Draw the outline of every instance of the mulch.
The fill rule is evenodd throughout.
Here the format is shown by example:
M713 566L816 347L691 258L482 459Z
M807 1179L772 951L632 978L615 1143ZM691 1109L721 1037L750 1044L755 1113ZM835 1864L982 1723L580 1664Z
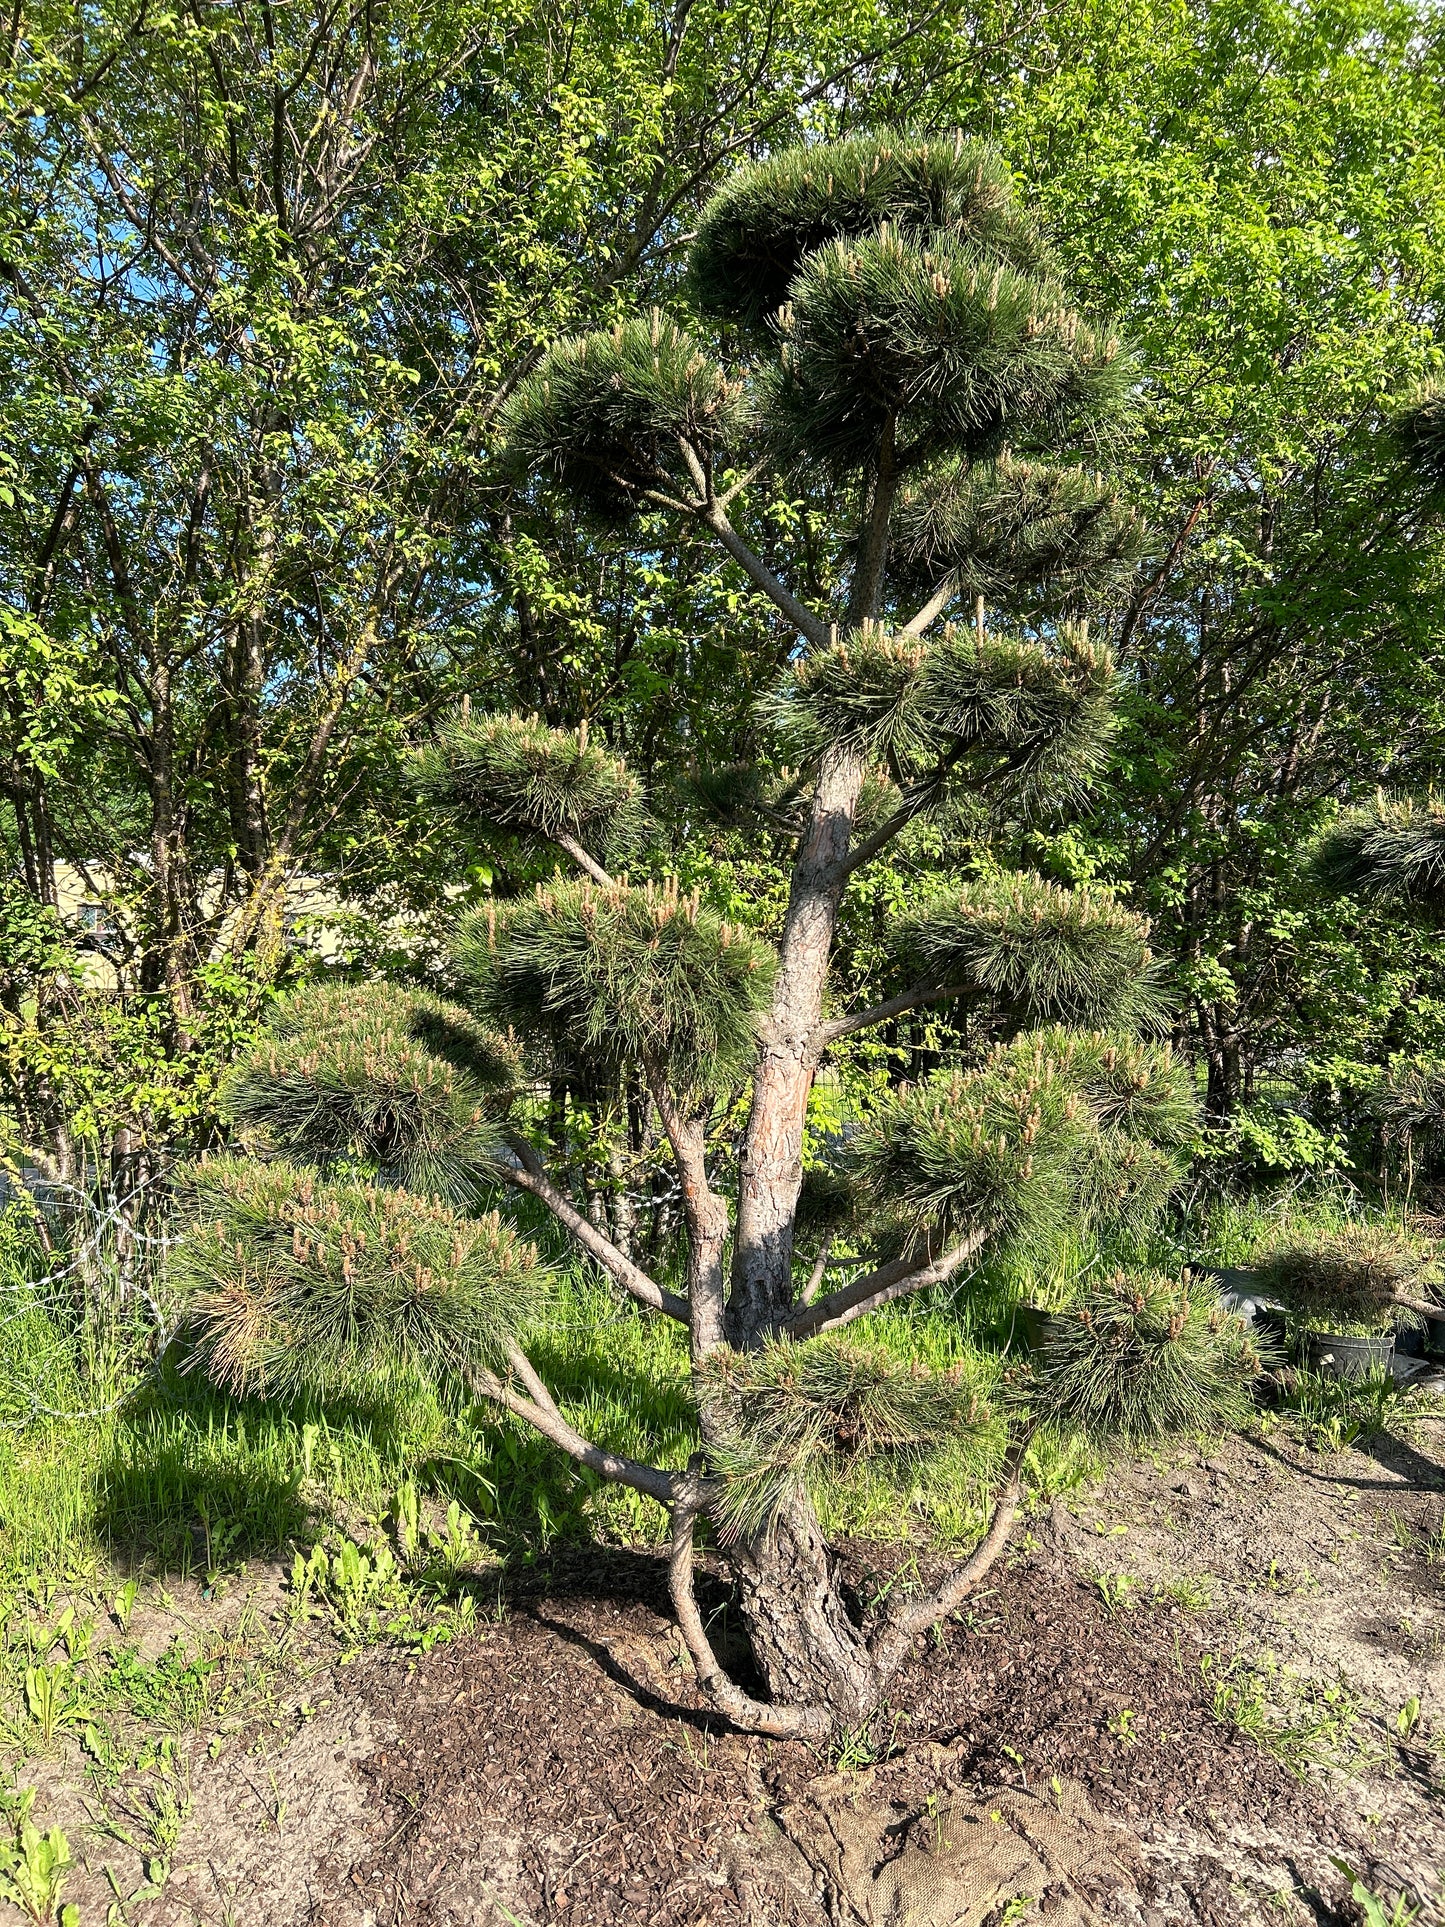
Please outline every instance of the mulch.
M649 1922L659 1927L724 1927L750 1919L736 1875L774 1812L831 1765L808 1748L732 1735L699 1704L670 1619L659 1559L600 1547L568 1550L511 1601L505 1618L475 1636L412 1658L378 1658L350 1682L383 1721L406 1722L361 1768L371 1781L375 1819L366 1855L335 1877L378 1927L515 1920L519 1901L531 1921L569 1927ZM1135 1821L1162 1816L1226 1827L1233 1818L1307 1819L1318 1795L1214 1715L1202 1662L1208 1627L1177 1607L1111 1611L1097 1591L1046 1554L1018 1561L915 1656L896 1682L875 1734L882 1754L869 1793L904 1810L945 1785L1048 1787L1052 1775L1079 1783L1099 1812ZM774 1919L800 1918L780 1903Z

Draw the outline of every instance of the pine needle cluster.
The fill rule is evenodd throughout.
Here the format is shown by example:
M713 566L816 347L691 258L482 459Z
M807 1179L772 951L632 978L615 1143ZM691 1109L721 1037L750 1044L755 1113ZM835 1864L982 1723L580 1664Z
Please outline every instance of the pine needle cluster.
M951 784L1008 793L1013 800L1061 798L1081 786L1102 757L1112 728L1113 656L1079 629L1063 626L1053 647L947 625L939 638L926 644L870 624L797 662L760 705L760 719L779 734L790 753L806 760L831 741L848 741L872 756L886 756L910 779L923 780L945 761Z
M701 906L697 893L683 894L674 876L660 885L603 887L559 878L529 896L470 917L459 933L456 958L473 979L482 1008L550 1049L560 1062L615 1066L626 1061L664 1067L678 1089L704 1092L724 1087L748 1066L756 1039L756 1022L770 995L775 962L772 951L741 925L729 923Z
M537 1313L549 1281L538 1253L495 1214L475 1218L406 1191L353 1181L328 1182L293 1164L215 1157L196 1167L188 1184L193 1221L172 1255L172 1275L186 1297L196 1359L216 1383L238 1394L292 1391L304 1386L365 1388L368 1378L402 1367L445 1372L498 1361L518 1326Z
M461 1203L474 1194L478 1171L498 1147L498 1128L518 1085L522 1067L515 1039L487 1029L461 1008L421 992L383 984L316 986L289 998L277 1011L271 1032L231 1072L222 1097L231 1119L276 1152L318 1165L355 1162L389 1182Z
M778 360L759 375L760 419L768 440L783 459L806 459L842 481L873 459L892 420L904 464L912 468L947 454L978 460L1021 435L1066 439L1119 407L1134 380L1133 365L1117 335L1091 326L1067 303L1060 284L1015 269L940 232L923 239L886 226L873 234L828 242L805 259L777 319Z
M1158 1027L1164 1010L1163 990L1149 941L1149 925L1108 891L1083 885L1071 890L1024 872L989 876L953 889L928 906L902 933L902 942L939 981L972 984L1024 1027L1055 1022L1095 1029Z
M940 1373L829 1337L801 1345L776 1341L746 1352L724 1350L711 1354L701 1372L700 1388L710 1471L722 1484L722 1497L711 1513L727 1541L750 1538L761 1532L789 1496L801 1490L824 1455L925 1454L986 1426L990 1414L961 1372Z
M948 230L958 241L1023 270L1045 267L1045 248L1036 228L1019 207L1011 175L996 151L976 141L911 140L895 135L865 135L831 143L824 149L794 148L739 172L716 194L699 219L690 258L690 292L701 312L754 330L777 314L804 259L833 239L868 234L889 222L905 230Z
M1445 387L1437 381L1423 384L1400 408L1391 425L1395 442L1405 459L1433 494L1445 494Z
M982 597L990 607L1072 610L1087 598L1107 594L1127 578L1145 543L1143 520L1122 500L1116 485L1098 473L1005 455L974 467L958 461L906 484L894 509L895 567L900 582L922 599L951 572L964 599Z
M983 1230L994 1245L1021 1254L1050 1252L1067 1226L1146 1222L1162 1205L1180 1173L1179 1151L1194 1121L1195 1107L1187 1072L1166 1049L1123 1037L1054 1030L1023 1035L997 1047L977 1070L939 1072L880 1109L850 1147L849 1160L876 1232L906 1237L932 1229L949 1242Z
M1261 1289L1303 1320L1318 1321L1335 1330L1342 1325L1381 1330L1393 1321L1419 1322L1397 1302L1403 1297L1432 1301L1441 1282L1440 1265L1423 1242L1384 1225L1351 1224L1305 1242L1294 1243L1274 1251L1257 1267Z
M1039 1381L1029 1400L1036 1417L1102 1445L1121 1443L1135 1449L1166 1437L1218 1431L1245 1422L1251 1410L1249 1387L1261 1367L1243 1320L1226 1312L1214 1292L1197 1281L1172 1279L1158 1272L1116 1273L1061 1318L1038 1359Z
M641 785L619 757L589 738L585 724L577 731L553 729L537 718L514 715L457 716L448 722L417 760L417 774L424 792L459 807L478 824L555 839L565 835L606 850L624 841L637 824L641 806Z
M1312 863L1317 878L1326 889L1400 903L1434 913L1445 909L1445 806L1433 796L1424 802L1377 793L1370 802L1345 812L1317 844Z
M719 455L737 443L747 428L748 410L744 389L678 325L655 310L605 332L571 338L553 346L538 369L520 383L503 413L500 424L510 458L519 470L547 472L582 506L606 523L632 514L644 490L691 494L693 483L678 450L683 439L702 457Z
M1437 1059L1421 1057L1397 1057L1392 1060L1370 1104L1387 1145L1404 1150L1410 1156L1438 1157L1445 1149L1445 1065Z

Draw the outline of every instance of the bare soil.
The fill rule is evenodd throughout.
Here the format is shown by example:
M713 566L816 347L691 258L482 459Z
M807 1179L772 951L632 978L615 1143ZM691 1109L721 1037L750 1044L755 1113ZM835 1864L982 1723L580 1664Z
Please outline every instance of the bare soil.
M187 1760L191 1806L162 1892L113 1915L143 1927L451 1924L473 1927L726 1927L1000 1927L1015 1920L1079 1927L1257 1927L1366 1921L1331 1857L1346 1859L1390 1905L1406 1889L1437 1923L1445 1852L1438 1735L1445 1736L1445 1569L1431 1561L1445 1502L1439 1427L1420 1441L1320 1457L1272 1440L1230 1440L1215 1458L1123 1467L1089 1500L1036 1515L995 1584L916 1652L882 1718L838 1757L734 1735L701 1706L667 1610L664 1570L651 1554L575 1546L514 1584L495 1623L424 1653L372 1647L346 1665L323 1647L217 1759L197 1737ZM115 1891L142 1884L141 1859L85 1826L98 1807L76 1754L21 1769L41 1789L36 1818L62 1820L83 1863L69 1888L86 1927L103 1922ZM899 1549L848 1547L858 1585L886 1583ZM1291 1766L1229 1715L1295 1729ZM279 1603L274 1574L252 1573L250 1614L260 1628ZM190 1622L243 1610L247 1586L222 1603L181 1602ZM727 1593L715 1583L705 1597L719 1642L729 1643ZM175 1629L174 1616L154 1612L146 1633L158 1649Z

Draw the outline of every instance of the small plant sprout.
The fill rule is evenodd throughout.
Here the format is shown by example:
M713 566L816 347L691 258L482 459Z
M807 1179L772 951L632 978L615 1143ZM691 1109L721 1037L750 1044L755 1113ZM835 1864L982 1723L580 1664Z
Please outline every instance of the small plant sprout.
M1331 1863L1342 1877L1349 1881L1351 1894L1363 1911L1365 1927L1409 1927L1423 1912L1423 1905L1401 1892L1392 1904L1386 1902L1346 1860L1331 1855Z
M72 1866L68 1839L58 1825L43 1833L30 1819L36 1793L31 1787L14 1794L0 1795L0 1807L10 1826L9 1838L0 1838L0 1897L37 1927L80 1927L80 1913L74 1903L62 1903L62 1892Z

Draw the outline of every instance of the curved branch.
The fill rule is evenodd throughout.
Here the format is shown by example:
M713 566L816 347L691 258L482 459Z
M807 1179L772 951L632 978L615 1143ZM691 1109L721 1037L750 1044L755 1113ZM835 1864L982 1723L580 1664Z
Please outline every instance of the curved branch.
M699 1611L693 1583L694 1527L703 1502L698 1477L691 1470L676 1481L669 1579L673 1607L696 1672L699 1687L725 1717L740 1730L779 1738L824 1740L833 1724L824 1708L772 1706L754 1700L726 1675L715 1656Z
M686 1299L662 1288L621 1251L551 1183L533 1149L520 1140L512 1145L520 1161L518 1166L498 1165L497 1170L501 1179L537 1197L599 1265L641 1303L688 1325L691 1313Z
M945 1281L981 1249L990 1235L990 1227L982 1227L932 1261L919 1265L916 1253L890 1262L798 1311L781 1326L782 1335L800 1340L837 1328L896 1299Z
M914 1009L941 1002L955 1000L969 994L974 987L966 983L941 986L916 985L892 998L860 1012L847 1015L823 1024L815 1034L820 1045L827 1046L860 1029L882 1023Z
M544 1389L545 1404L518 1394L494 1374L479 1367L470 1374L474 1389L515 1416L524 1420L571 1457L611 1482L627 1485L667 1504L674 1498L675 1475L598 1446L584 1437L563 1417ZM526 1368L515 1365L525 1382L541 1384L529 1362L517 1351L516 1356ZM510 1361L517 1348L508 1348Z
M868 1644L881 1680L886 1681L905 1660L912 1639L954 1611L987 1574L1005 1547L1018 1511L1022 1495L1021 1467L1032 1433L1027 1429L1011 1444L1005 1462L1005 1475L987 1531L977 1547L934 1594L921 1600L905 1601L887 1615Z

